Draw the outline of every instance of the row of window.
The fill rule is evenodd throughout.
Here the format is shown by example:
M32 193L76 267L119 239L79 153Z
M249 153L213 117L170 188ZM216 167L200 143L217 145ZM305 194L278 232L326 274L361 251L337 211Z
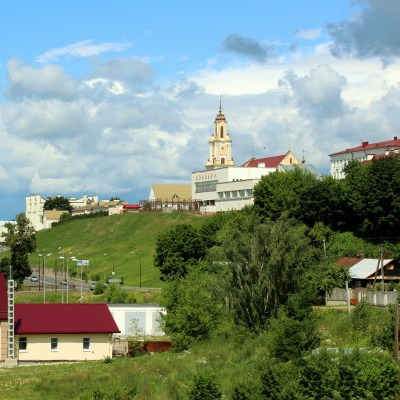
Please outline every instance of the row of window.
M27 337L20 337L19 340L19 351L27 351L28 349L28 341ZM58 351L59 347L59 342L58 338L51 338L50 344L51 348L51 351ZM83 338L83 350L85 351L89 351L90 349L90 338Z
M253 191L252 189L249 189L245 190L238 190L222 192L218 192L218 195L220 199L227 198L237 198L252 197L252 193Z

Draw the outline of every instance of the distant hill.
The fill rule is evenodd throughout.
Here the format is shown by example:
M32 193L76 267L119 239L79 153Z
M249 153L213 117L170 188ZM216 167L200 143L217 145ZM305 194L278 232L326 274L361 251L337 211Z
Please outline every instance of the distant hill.
M64 253L65 259L74 256L78 259L89 260L89 279L95 272L104 276L111 275L114 260L115 277L124 277L124 285L139 286L140 274L140 259L142 268L142 287L161 287L159 270L154 267L153 259L157 237L159 233L172 229L174 225L187 223L197 227L201 226L205 218L198 215L181 212L166 213L162 212L143 212L108 216L75 221L46 230L37 233L37 250L35 254L30 255L30 262L32 266L39 266L39 254L53 254L46 258L46 268L56 268L61 271L63 260L59 258ZM69 269L76 268L74 261L69 261Z

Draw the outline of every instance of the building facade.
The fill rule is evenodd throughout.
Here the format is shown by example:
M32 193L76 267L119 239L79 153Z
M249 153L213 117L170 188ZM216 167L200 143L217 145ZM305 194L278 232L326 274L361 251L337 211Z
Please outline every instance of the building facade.
M253 205L253 191L254 187L260 180L264 176L277 171L285 171L285 166L293 166L301 164L290 149L286 154L258 159L253 157L241 166L235 166L233 162L232 151L232 141L227 132L227 123L225 117L222 113L221 106L214 123L215 128L213 136L209 143L210 147L210 155L205 166L205 170L193 172L191 182L191 198L199 201L200 205L199 209L202 214L215 214L213 213L235 210L239 210L248 205Z
M364 142L359 146L334 153L330 154L330 164L331 176L337 179L342 179L345 177L344 168L351 160L356 160L362 162L370 161L375 157L381 155L388 155L400 152L400 140L396 135L393 140L389 140L375 143Z
M46 223L44 216L44 212L43 208L44 204L48 198L44 198L40 195L31 195L26 197L26 209L25 213L27 217L36 231L42 230L47 228ZM89 205L98 202L98 196L89 196L85 195L79 199L71 197L72 198L68 198L70 204L74 209ZM58 197L61 195L57 195Z

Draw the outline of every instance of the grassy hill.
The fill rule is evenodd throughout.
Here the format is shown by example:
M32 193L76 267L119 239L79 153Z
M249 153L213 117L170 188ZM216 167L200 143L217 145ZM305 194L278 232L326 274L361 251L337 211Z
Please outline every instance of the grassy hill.
M123 276L125 285L139 286L140 274L140 260L142 268L142 287L161 287L159 270L154 267L153 259L157 237L159 233L172 229L174 225L186 223L199 227L205 218L198 215L178 212L170 213L154 212L134 213L79 220L37 233L37 252L30 255L30 264L37 267L39 263L39 254L53 254L46 258L46 267L62 270L63 260L59 258L64 255L66 259L73 256L79 259L89 260L89 268L88 275L89 279L94 273L98 273L102 276L111 276L113 261L117 279ZM73 269L77 266L73 261L69 261L69 269Z

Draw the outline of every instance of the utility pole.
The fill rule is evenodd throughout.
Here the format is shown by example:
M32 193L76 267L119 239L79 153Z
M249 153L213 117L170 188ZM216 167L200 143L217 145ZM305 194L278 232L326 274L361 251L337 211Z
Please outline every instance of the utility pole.
M399 302L397 297L395 304L394 315L395 322L394 320L394 361L398 362L398 354L399 334Z

